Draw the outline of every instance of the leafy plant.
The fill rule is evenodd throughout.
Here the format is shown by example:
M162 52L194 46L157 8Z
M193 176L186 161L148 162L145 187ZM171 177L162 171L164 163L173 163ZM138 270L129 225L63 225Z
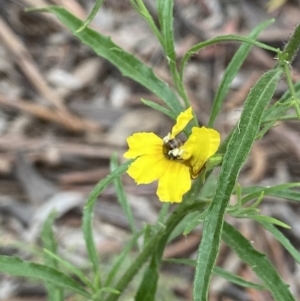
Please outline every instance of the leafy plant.
M246 98L240 119L228 137L219 148L218 154L210 158L191 188L185 195L174 211L169 213L167 204L162 207L157 223L138 231L122 185L120 176L127 171L133 160L119 166L115 154L112 158L110 175L96 185L89 197L83 212L83 231L88 256L93 268L90 278L57 255L55 240L51 230L54 219L53 215L47 220L42 234L45 250L45 265L27 262L20 259L0 256L0 272L43 280L49 292L49 300L63 300L63 291L68 290L81 295L90 300L117 301L142 266L146 266L135 300L151 301L155 300L163 253L169 240L184 231L189 232L200 223L203 223L203 234L196 261L177 260L177 263L195 265L194 291L193 301L207 301L212 273L216 273L228 280L242 286L259 289L268 289L275 301L291 301L295 298L276 270L265 256L257 251L245 237L224 219L226 212L237 218L246 217L255 220L274 236L293 257L296 261L300 262L299 252L293 247L289 241L273 224L289 227L273 218L260 215L258 206L265 195L274 195L278 197L299 201L300 193L291 189L300 185L299 183L291 183L270 187L256 187L244 188L237 186L238 175L255 141L260 138L278 121L290 116L285 114L292 106L295 110L294 119L300 119L299 98L300 84L292 85L290 66L300 44L300 25L296 29L283 51L256 41L257 35L273 22L273 19L255 27L247 37L232 35L217 37L197 44L190 48L180 61L176 56L173 29L173 0L157 0L158 26L142 0L130 0L131 5L147 23L160 44L166 58L173 81L172 88L154 74L151 68L113 42L110 38L87 27L104 1L98 0L87 21L80 20L63 7L51 6L37 10L54 14L78 39L114 65L126 76L146 87L163 102L164 107L148 100L141 100L144 104L167 115L175 120L181 112L191 106L184 85L184 70L191 56L206 47L223 42L241 42L240 47L227 67L214 99L209 121L207 126L212 127L221 109L230 85L253 45L273 52L279 61L276 66L261 76ZM95 203L102 191L111 183L115 185L119 201L132 230L132 238L117 259L106 279L101 271L100 261L92 234L92 222ZM260 277L262 285L250 282L215 266L221 239ZM130 267L120 274L122 263L137 242L138 237L144 237L144 243ZM275 103L270 103L278 83L283 74L287 79L289 90ZM221 166L219 175L210 198L205 197L205 186L215 166ZM228 205L231 194L236 194L239 202L234 206ZM62 265L81 281L75 280L59 269ZM199 127L195 118L185 132L189 136L191 127ZM248 207L248 201L258 200Z

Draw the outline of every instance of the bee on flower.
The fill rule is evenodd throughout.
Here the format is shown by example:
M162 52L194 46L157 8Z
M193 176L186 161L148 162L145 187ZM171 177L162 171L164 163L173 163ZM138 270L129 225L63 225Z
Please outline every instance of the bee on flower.
M192 109L188 108L185 112L180 113L170 133L162 139L155 134L150 132L136 133L127 138L129 149L123 156L128 159L136 159L129 167L127 173L134 179L137 184L148 184L154 181L158 180L157 194L161 202L181 202L184 194L190 190L192 182L199 174L208 159L216 153L220 143L220 135L216 130L204 127L193 127L191 134L184 143L176 137L179 133L183 131L193 117Z

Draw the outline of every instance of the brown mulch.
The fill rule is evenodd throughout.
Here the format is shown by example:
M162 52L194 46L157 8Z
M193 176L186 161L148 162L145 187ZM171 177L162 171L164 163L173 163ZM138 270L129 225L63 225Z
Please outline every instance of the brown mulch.
M138 84L122 76L114 66L94 54L92 50L82 44L50 14L24 12L24 8L52 4L63 5L80 18L86 18L95 1L90 0L0 0L0 210L0 254L19 256L27 260L42 261L42 249L39 238L41 226L50 212L55 208L57 212L56 232L60 255L81 268L87 267L86 254L81 229L81 212L89 193L94 185L108 174L110 157L115 151L123 163L122 153L126 150L126 137L134 132L152 131L164 136L173 124L165 116L141 104L140 98L161 102L160 100ZM260 35L259 41L282 48L300 19L300 9L298 1L285 1L277 8L268 9L266 5L277 1L207 1L177 0L175 4L175 31L177 56L181 57L193 44L219 35L232 34L246 35L258 23L271 18L277 20ZM260 141L255 144L239 180L242 185L272 185L300 180L300 127L298 122L281 122ZM154 72L166 82L171 83L164 56L157 42L140 16L132 10L128 1L107 0L91 24L93 28L108 36L119 45L153 68ZM235 43L226 43L207 48L192 58L185 71L186 87L200 123L207 124L214 95L224 70L238 47ZM95 214L95 239L99 253L109 262L119 253L130 236L129 225L117 201L114 188L110 185L99 198ZM254 47L234 81L216 125L224 139L239 118L245 97L259 76L276 64L272 53ZM299 300L300 296L299 267L275 239L252 221L230 219L228 219L261 251L266 253ZM155 195L155 184L137 187L129 177L123 176L125 189L139 229L146 223L155 223L160 205ZM262 213L274 216L293 227L284 233L296 247L300 247L299 204L268 198L260 206ZM45 289L41 284L0 274L0 300L46 300ZM213 279L210 300L224 300L267 301L272 299L267 292L239 288L218 277ZM177 268L167 265L163 270L167 278L179 278L182 285L169 285L168 290L173 291L175 300L191 300L193 269L187 267L178 272ZM199 228L186 237L181 237L165 249L165 257L195 257L201 234ZM226 247L222 245L218 265L251 281L257 281L256 275ZM298 57L293 64L293 80L299 80L300 61ZM279 98L288 87L283 79L274 96ZM154 1L146 0L146 4L155 17L156 11Z

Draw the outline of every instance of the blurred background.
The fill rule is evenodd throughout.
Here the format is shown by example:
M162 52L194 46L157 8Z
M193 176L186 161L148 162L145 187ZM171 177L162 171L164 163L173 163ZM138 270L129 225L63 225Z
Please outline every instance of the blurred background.
M162 102L143 87L122 75L113 65L98 57L87 46L83 45L51 14L23 12L25 8L53 4L61 5L84 20L94 5L94 0L0 0L0 253L42 263L41 227L50 212L55 208L57 212L56 235L59 245L59 254L82 269L89 270L81 227L81 212L89 193L95 184L109 173L109 163L112 153L117 152L123 163L122 155L126 149L126 138L134 132L151 131L163 137L169 132L173 121L142 104L140 98ZM258 40L281 49L300 20L300 0L209 0L175 0L174 20L177 55L180 59L192 45L219 35L233 34L246 35L259 23L272 18L277 20L260 35ZM243 186L258 185L271 185L300 181L300 123L295 121L279 122L261 141L256 142L238 180ZM114 42L152 67L156 74L171 85L171 80L161 48L144 21L132 8L128 1L107 0L91 24L93 28L112 38ZM238 47L238 43L223 43L208 48L193 56L185 70L185 81L188 93L200 124L207 124L214 96L225 69ZM94 225L94 237L105 271L130 237L129 225L117 201L114 188L110 186L102 193L96 206ZM273 54L254 47L235 79L216 124L224 139L239 119L247 93L261 75L276 64ZM260 251L266 253L300 301L300 268L275 239L252 221L228 218ZM192 300L193 267L164 264L157 300ZM128 176L123 177L128 200L132 207L137 225L140 229L146 223L154 223L161 205L155 194L155 184L137 187ZM298 204L267 197L260 207L262 213L278 218L292 227L284 233L296 247L300 248L300 209ZM0 300L10 301L25 300L47 300L45 288L41 283L0 274ZM272 297L267 292L241 288L216 277L212 282L210 301L271 301ZM165 257L195 258L201 235L200 227L186 237L180 236L166 249ZM256 275L228 248L222 245L218 265L251 281L257 281ZM293 64L293 81L299 81L300 59L296 58ZM278 86L274 99L279 98L288 88L283 79ZM154 18L156 15L155 0L144 0ZM120 300L133 300L130 289ZM71 296L65 300L81 300ZM137 278L132 287L140 283Z

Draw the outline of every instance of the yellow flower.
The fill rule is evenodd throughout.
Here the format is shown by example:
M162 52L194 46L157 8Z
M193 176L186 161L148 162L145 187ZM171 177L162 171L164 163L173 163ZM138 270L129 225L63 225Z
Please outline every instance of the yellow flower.
M158 185L157 194L161 202L181 202L183 196L191 187L192 179L196 178L206 162L218 149L220 142L220 134L215 130L204 127L193 127L191 135L184 144L176 137L187 125L193 118L192 108L190 108L178 115L176 122L171 131L167 136L162 139L153 133L136 133L127 138L129 149L123 156L128 159L137 158L129 167L127 173L134 179L137 184L148 184L154 181L158 180Z

